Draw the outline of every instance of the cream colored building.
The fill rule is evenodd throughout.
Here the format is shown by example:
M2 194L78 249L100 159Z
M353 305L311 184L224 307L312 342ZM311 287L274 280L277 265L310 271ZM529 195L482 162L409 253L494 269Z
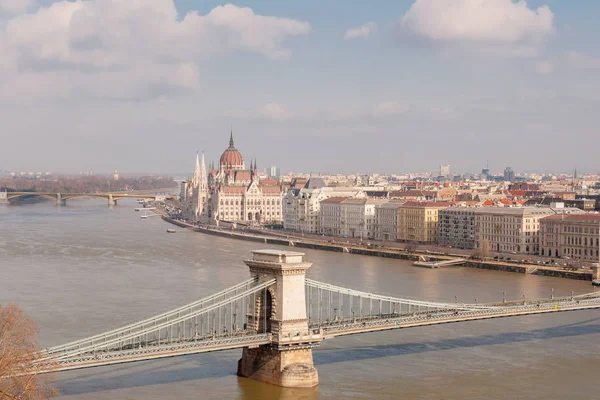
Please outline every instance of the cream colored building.
M405 202L399 201L390 201L375 208L375 224L376 240L388 240L395 241L398 237L398 208Z
M449 202L429 202L407 201L398 208L398 240L405 241L410 241L427 243L436 242L438 237L438 210L454 205Z
M557 213L555 209L540 207L485 207L477 210L475 219L476 227L476 247L481 248L485 243L494 252L503 252L534 255L540 253L540 238L539 234L540 226L540 219Z
M342 218L341 208L341 203L348 199L345 197L331 197L320 202L320 233L330 236L341 236Z
M324 200L333 197L340 197L365 198L363 190L349 187L326 187L324 181L318 177L311 177L302 189L288 189L283 198L283 219L284 229L310 233L321 233L320 224L321 220L320 209L320 203Z
M341 202L341 236L346 237L359 237L361 238L366 237L365 234L366 228L365 207L367 200L365 199L348 199Z
M567 257L575 259L598 262L600 257L599 251L600 247L600 214L575 214L567 215L563 214L545 217L540 220L540 255L552 257Z

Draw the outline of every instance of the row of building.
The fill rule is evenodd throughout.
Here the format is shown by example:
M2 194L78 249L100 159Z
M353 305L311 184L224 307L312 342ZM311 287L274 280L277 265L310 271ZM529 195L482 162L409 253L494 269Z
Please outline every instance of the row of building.
M284 228L323 235L418 243L434 243L444 246L466 249L477 249L491 253L509 253L558 257L567 257L592 261L597 260L600 246L600 214L585 213L576 208L565 208L560 203L547 207L467 207L450 202L388 200L368 198L359 190L353 198L336 195L342 190L333 191L312 189L309 196L301 197L302 188L296 196L288 195L284 202ZM312 197L317 198L331 196L318 201L310 201ZM297 211L300 206L302 210L301 216Z
M471 187L462 189L449 187L427 188L420 182L408 182L399 190L356 186L330 187L321 177L299 178L285 184L259 173L254 160L247 169L243 157L236 148L231 133L229 144L221 156L218 165L206 166L204 156L197 156L194 174L181 187L182 213L184 218L195 222L219 225L224 222L251 225L282 225L284 229L306 233L391 241L430 243L466 249L594 260L598 259L600 214L585 213L577 208L565 208L558 205L577 200L573 192L550 195L538 185L525 183L513 185L507 190ZM585 209L594 209L596 199L571 205Z

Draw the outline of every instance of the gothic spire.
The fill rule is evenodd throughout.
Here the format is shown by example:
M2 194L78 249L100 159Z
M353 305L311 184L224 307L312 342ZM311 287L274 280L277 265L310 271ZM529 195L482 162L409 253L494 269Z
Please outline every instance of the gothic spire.
M257 170L257 162L255 157L254 162L254 170Z
M232 129L231 127L230 136L229 147L234 147L234 143Z

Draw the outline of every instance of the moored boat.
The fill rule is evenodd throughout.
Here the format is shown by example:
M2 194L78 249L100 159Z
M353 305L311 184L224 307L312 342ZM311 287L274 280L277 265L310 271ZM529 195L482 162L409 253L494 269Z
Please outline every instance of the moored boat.
M166 229L167 233L174 233L177 231L174 229L167 229L167 231Z

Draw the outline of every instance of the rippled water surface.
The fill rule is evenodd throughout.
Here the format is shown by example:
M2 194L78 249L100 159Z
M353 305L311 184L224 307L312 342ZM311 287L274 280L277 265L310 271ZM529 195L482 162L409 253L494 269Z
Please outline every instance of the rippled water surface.
M600 367L600 311L576 312L462 323L358 335L326 341L313 354L321 378L318 388L307 390L285 390L235 376L240 350L236 350L60 373L54 376L64 399L442 399L600 399L597 374ZM246 279L250 275L242 260L251 257L251 249L279 247L202 235L177 228L177 234L166 234L166 227L172 227L156 217L141 220L133 202L122 202L112 209L100 200L71 200L65 208L48 203L18 206L0 206L0 304L17 303L38 323L41 342L46 346L77 339L179 306ZM499 301L505 291L509 299L548 297L552 287L558 296L592 290L588 282L461 268L433 270L417 268L401 261L326 252L306 251L306 257L314 264L307 274L311 278L374 292L443 301Z

